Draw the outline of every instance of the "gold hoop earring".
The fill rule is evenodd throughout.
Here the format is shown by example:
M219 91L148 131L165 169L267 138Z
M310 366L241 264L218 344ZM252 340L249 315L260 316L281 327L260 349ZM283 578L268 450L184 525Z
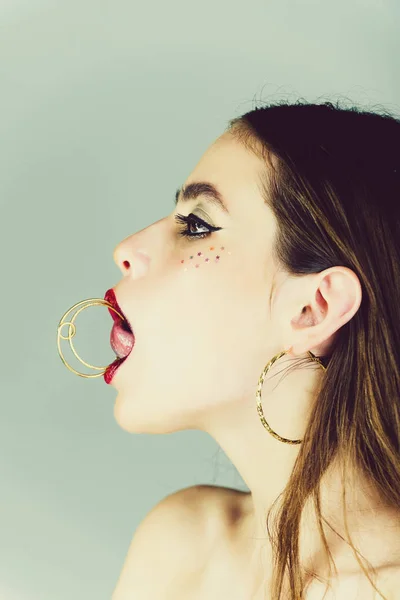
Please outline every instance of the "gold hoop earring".
M78 314L83 310L91 306L102 305L112 309L124 321L125 317L118 312L110 303L100 298L91 298L77 303L66 312L61 319L58 325L57 334L57 344L60 357L66 367L75 374L85 378L94 378L102 376L108 367L97 367L89 364L79 357L73 345L72 340L76 332L76 328L74 322ZM73 353L80 362L89 368L100 371L101 373L89 375L81 373L77 371L67 363L61 351L60 343L60 339L67 340ZM86 306L82 306L76 313L70 321L64 321L68 314L79 306L86 304ZM63 336L61 332L62 328L67 325L69 325L68 336Z
M282 437L273 430L267 422L264 415L261 403L261 392L265 377L272 365L283 356L290 351L292 347L288 349L278 353L270 360L264 368L261 374L259 379L258 384L256 395L257 409L258 414L263 425L271 435L281 442L293 445L300 444L303 440L292 440ZM322 363L319 358L314 355L311 351L308 351L310 358L315 362L326 372L326 367Z

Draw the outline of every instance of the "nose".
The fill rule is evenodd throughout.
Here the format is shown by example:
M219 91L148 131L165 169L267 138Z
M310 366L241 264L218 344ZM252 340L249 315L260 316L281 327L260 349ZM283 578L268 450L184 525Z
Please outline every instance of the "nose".
M144 248L136 246L133 240L135 236L131 236L122 241L115 249L113 254L113 258L116 264L119 268L124 276L129 275L136 279L145 275L149 269L150 257L148 253Z
M160 257L163 251L170 228L170 218L167 216L149 225L143 229L129 236L121 241L114 250L113 257L114 261L121 271L123 276L129 275L135 279L144 276L154 262L155 257Z

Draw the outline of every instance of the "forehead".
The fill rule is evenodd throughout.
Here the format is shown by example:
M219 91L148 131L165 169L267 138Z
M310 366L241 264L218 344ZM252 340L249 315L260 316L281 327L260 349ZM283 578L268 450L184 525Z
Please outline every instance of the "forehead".
M202 156L185 183L187 185L195 181L209 181L219 190L229 211L232 216L247 214L259 215L266 212L262 193L260 177L268 168L264 162L249 150L230 133L226 132L215 140L208 148Z

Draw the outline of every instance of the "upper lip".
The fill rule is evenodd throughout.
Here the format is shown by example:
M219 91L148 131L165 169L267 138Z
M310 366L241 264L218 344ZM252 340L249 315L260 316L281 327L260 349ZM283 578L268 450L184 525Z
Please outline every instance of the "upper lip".
M104 296L104 300L110 303L116 311L117 310L120 314L122 314L124 318L128 324L132 332L133 332L132 326L124 313L121 308L117 300L115 292L113 288L107 290ZM121 320L118 314L113 311L109 306L108 308L109 312L115 322L117 322Z

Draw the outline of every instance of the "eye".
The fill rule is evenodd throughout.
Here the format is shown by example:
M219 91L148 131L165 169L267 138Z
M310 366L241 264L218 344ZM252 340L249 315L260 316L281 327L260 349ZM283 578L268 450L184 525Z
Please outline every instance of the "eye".
M183 236L187 238L193 238L200 239L209 236L212 232L217 231L221 229L220 227L215 227L204 221L192 213L187 216L179 214L175 215L175 221L182 224L186 225L184 230L179 231L179 235ZM189 229L193 226L195 227L199 226L202 228L208 230L205 232L200 232L194 233Z

